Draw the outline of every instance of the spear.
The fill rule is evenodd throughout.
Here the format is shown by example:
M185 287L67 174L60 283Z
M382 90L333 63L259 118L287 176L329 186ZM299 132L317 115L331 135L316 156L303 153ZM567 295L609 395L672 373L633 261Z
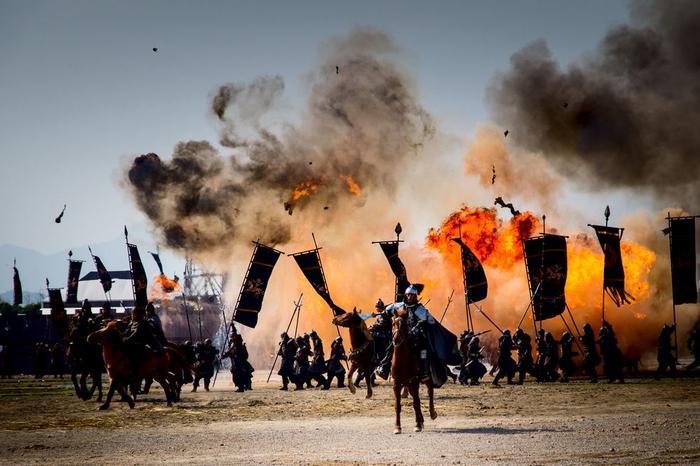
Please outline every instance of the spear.
M482 308L475 304L475 305L481 314L500 332L503 333L503 331L488 315L484 312Z
M443 320L449 307L452 302L452 298L454 293L454 289L452 289L452 291L449 297L446 305L441 317L439 321L439 323L442 323Z

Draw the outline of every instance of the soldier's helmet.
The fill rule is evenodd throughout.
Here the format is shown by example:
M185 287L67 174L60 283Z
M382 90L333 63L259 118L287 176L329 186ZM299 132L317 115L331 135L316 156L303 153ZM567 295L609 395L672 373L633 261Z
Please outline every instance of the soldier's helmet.
M592 328L590 324L589 323L585 323L583 326L584 331L588 331L592 330Z
M378 309L384 309L385 307L385 305L382 299L380 298L378 298L375 304L375 308Z
M212 344L212 340L209 338L207 338L204 342L205 345L210 345Z
M475 337L471 339L470 344L473 345L478 345L480 341L479 337Z
M312 329L312 330L309 334L310 337L316 337L318 336L315 330Z
M417 288L412 285L411 285L405 290L404 294L407 295L412 294L417 296L418 292Z
M289 338L287 332L283 332L280 334L280 338L284 339Z
M561 338L562 340L569 339L570 337L570 335L568 331L564 331L562 334Z
M514 334L516 336L521 336L523 334L523 330L521 328L517 328Z
M146 314L155 314L155 307L153 303L154 302L150 302L146 305L145 312L146 310Z
M510 331L511 330L507 329L503 331L503 334L506 335L510 336Z
M335 338L335 341L338 342L342 342L343 340L341 336L339 336Z
M192 342L190 340L186 340L184 343L184 346L189 347L193 346L192 345Z

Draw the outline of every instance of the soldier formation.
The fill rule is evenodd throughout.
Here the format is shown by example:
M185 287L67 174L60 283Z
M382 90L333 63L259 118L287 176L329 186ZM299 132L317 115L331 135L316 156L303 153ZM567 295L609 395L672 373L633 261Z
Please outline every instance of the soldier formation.
M322 340L314 330L310 332L292 339L286 332L282 333L278 353L281 358L281 366L278 372L282 379L282 386L279 390L288 390L290 383L294 384L296 390L302 390L306 388L314 388L312 382L316 382L315 388L328 391L335 377L338 388L345 387L345 371L344 363L347 359L342 337L338 336L331 344L329 359L325 360L325 354Z

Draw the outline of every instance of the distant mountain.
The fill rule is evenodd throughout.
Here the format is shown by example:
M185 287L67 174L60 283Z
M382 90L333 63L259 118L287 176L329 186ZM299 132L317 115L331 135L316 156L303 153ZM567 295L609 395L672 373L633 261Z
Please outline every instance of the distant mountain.
M37 292L27 292L23 290L23 305L42 302L46 294L42 295ZM13 303L14 298L14 294L13 290L8 290L0 294L0 301L2 302Z
M51 254L44 254L34 250L8 244L0 245L0 291L0 299L11 302L13 285L13 259L17 259L17 265L24 293L29 297L42 293L46 296L46 278L48 278L52 287L62 288L66 286L68 266L67 262L69 249L73 252L72 259L85 261L82 268L81 277L89 272L94 271L95 267L88 249L88 245L80 245ZM123 238L119 237L107 242L90 245L94 254L98 255L109 270L128 270L129 266L126 248ZM137 245L149 279L159 273L156 265L148 251L155 251L155 244L135 241ZM164 266L165 273L171 276L175 273L182 275L184 268L184 260L167 251L161 251L160 255ZM9 293L8 299L4 297Z

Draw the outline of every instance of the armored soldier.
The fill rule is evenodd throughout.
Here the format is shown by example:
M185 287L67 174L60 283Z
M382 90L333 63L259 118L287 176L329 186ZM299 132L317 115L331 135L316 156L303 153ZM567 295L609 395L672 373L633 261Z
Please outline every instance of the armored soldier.
M186 362L192 367L194 367L196 363L196 356L194 347L191 341L187 339L184 343L182 347L182 353ZM183 378L183 383L187 384L192 383L194 379L190 370L189 369L184 371Z
M675 329L675 325L670 325L665 324L662 329L658 341L657 359L659 364L655 374L655 379L660 381L660 377L666 370L668 368L672 377L676 377L676 359L673 354L674 348L671 341L671 337Z
M572 345L574 341L571 335L565 331L562 335L560 342L561 346L561 356L559 362L559 366L562 372L561 382L565 383L569 381L569 377L573 375L576 370L576 366L573 360L574 355L575 356L579 354L573 351Z
M595 335L590 324L586 323L583 327L583 335L579 338L583 346L584 355L583 360L583 369L589 377L591 383L597 383L598 380L596 370L597 365L600 363L600 358L597 351Z
M467 358L468 358L466 366L468 380L470 385L480 385L480 379L486 374L487 370L483 363L479 360L483 357L479 337L473 336L469 341L467 352Z
M612 325L603 320L603 324L599 332L599 336L598 341L600 348L603 361L603 367L604 373L609 383L613 383L616 379L621 383L625 383L622 371L622 355L617 345L617 340Z
M313 344L313 355L311 363L308 370L309 374L309 378L315 380L317 383L317 388L320 387L324 390L328 390L330 385L324 376L327 371L325 360L325 356L322 341L316 332L313 329L310 334L311 341Z
M197 362L192 392L196 392L199 385L199 381L203 379L205 391L209 392L209 387L210 381L214 374L214 363L217 357L219 350L212 345L212 340L208 338L204 342L204 343L195 348L197 358Z
M167 345L167 340L165 336L160 318L157 314L153 303L149 302L145 309L146 316L146 320L150 326L153 334L156 339L159 343L163 347Z
M139 359L143 356L146 349L149 349L158 352L162 351L162 347L153 334L151 327L145 320L144 309L136 306L132 311L131 317L131 321L127 327L123 335L123 342L128 349L127 352L133 359Z
M343 344L343 340L341 336L338 336L331 344L330 358L327 363L327 368L328 386L330 386L334 377L338 380L337 388L343 388L346 371L342 363L343 360L347 360L347 356Z
M35 378L42 379L46 373L49 368L50 360L50 353L48 345L44 343L40 342L35 345Z
M308 373L309 363L310 348L306 345L305 340L302 336L296 337L297 350L294 359L294 368L292 381L296 386L296 390L303 390L305 384L310 386L309 375Z
M541 382L545 381L545 362L547 355L547 344L545 340L545 333L544 329L540 328L537 333L536 344L537 353L537 358L535 362L535 368L536 378L537 382Z
M544 366L543 368L544 372L544 377L543 381L548 382L554 382L558 380L560 376L558 372L559 360L559 350L558 343L550 332L545 332L545 345L546 343Z
M295 340L289 337L287 333L285 332L280 335L281 339L282 339L278 353L281 358L281 367L277 374L281 376L283 385L279 390L288 390L289 379L294 377L294 359L298 348Z
M408 320L409 334L412 342L419 356L419 377L426 380L430 375L429 367L431 357L428 353L425 331L428 325L434 325L436 321L426 308L421 304L418 303L417 296L418 292L417 288L412 285L405 290L403 302L389 305L385 310L389 316L393 316L395 312L402 308L408 310ZM376 374L386 380L388 377L391 365L391 359L393 355L393 345L390 345L388 350L385 356L376 372ZM433 371L438 374L444 374L445 370L444 365L437 360L438 364L432 364Z
M498 385L498 381L505 376L508 384L513 384L512 380L515 373L516 365L511 356L511 352L514 350L513 343L511 338L510 331L506 329L499 338L499 347L498 370L492 384L496 386Z
M248 361L249 354L245 345L233 326L233 334L230 340L230 346L228 350L222 354L222 358L230 357L231 366L230 371L232 375L233 384L237 387L236 392L241 392L252 389L252 376L254 369Z
M459 342L459 349L462 360L460 366L460 370L458 378L461 384L464 385L469 382L469 377L467 367L469 360L469 344L473 337L473 332L466 330L460 335Z
M530 336L519 327L514 334L514 343L517 349L518 353L517 369L518 375L518 385L522 385L524 381L526 374L534 372L534 363L532 353L532 344Z

